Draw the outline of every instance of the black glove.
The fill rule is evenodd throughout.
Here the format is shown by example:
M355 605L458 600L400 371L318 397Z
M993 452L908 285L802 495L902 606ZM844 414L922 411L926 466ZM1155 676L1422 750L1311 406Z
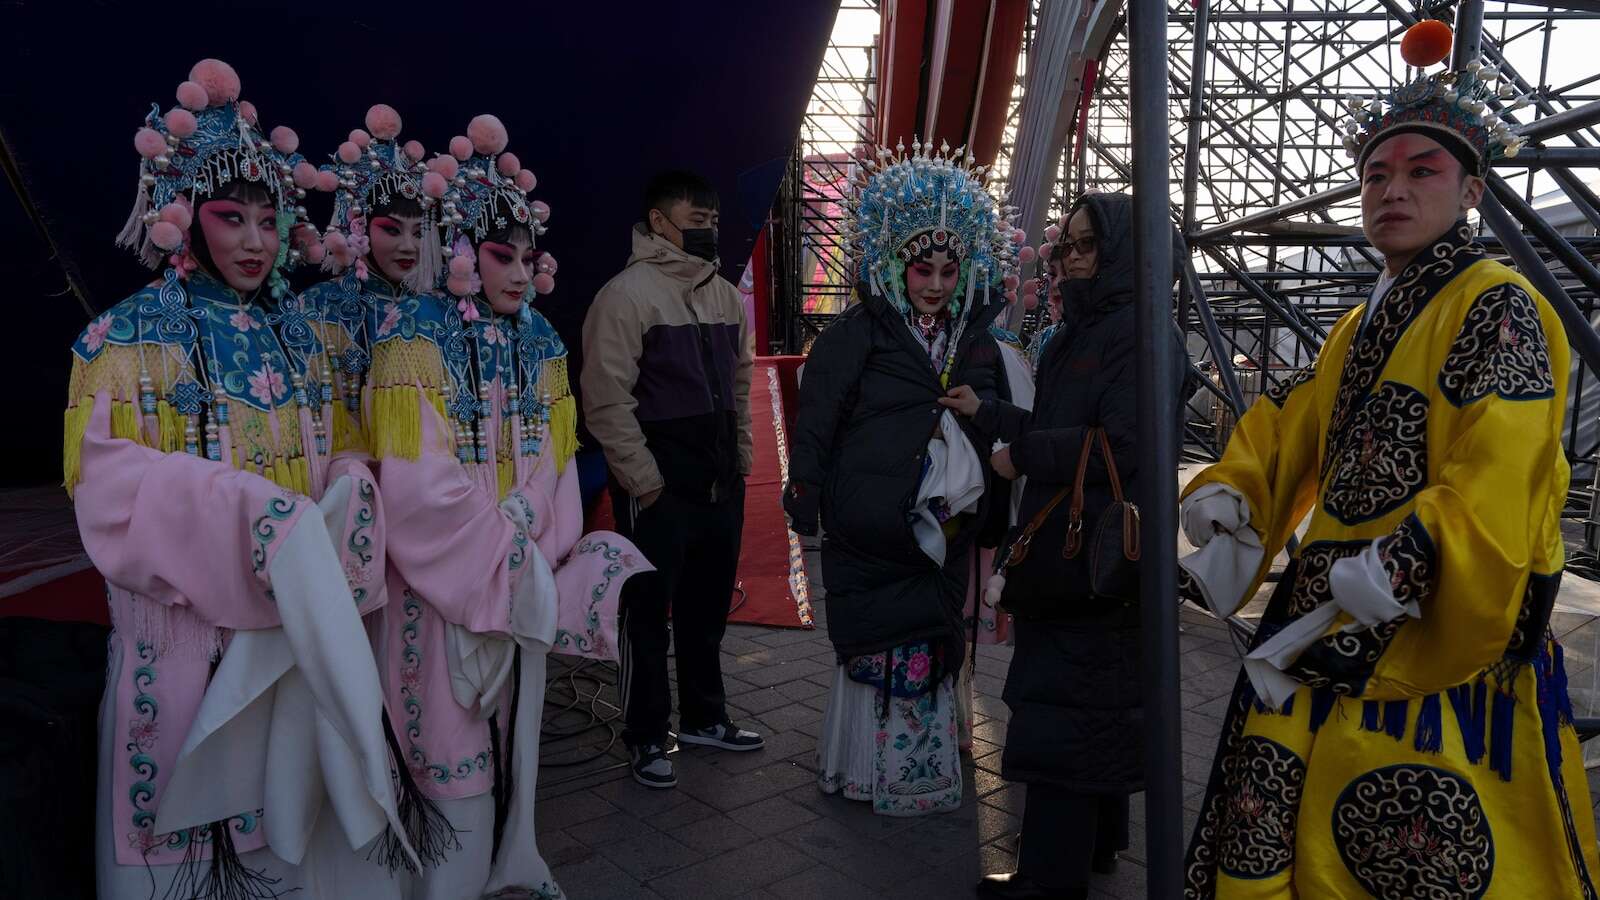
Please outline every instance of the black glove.
M783 507L789 519L789 526L796 534L809 537L817 535L819 528L819 492L814 486L798 482L791 482L785 486L783 494Z

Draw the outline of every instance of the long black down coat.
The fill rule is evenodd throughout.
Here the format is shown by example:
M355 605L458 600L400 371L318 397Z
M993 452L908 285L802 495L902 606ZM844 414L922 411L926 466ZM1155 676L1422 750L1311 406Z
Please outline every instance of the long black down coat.
M882 297L869 296L843 313L816 339L803 372L795 432L790 450L790 479L819 492L823 541L821 555L829 636L841 657L880 652L911 641L929 640L946 648L946 663L954 670L962 657L962 609L968 580L970 548L1002 507L986 488L977 514L966 519L961 531L948 541L945 567L941 569L917 546L908 515L920 482L923 460L944 408L936 401L946 393L923 348L913 339L904 316ZM1003 363L988 327L1002 305L998 296L985 306L979 293L958 345L949 384L970 384L982 398L1006 397ZM998 481L988 469L989 446L969 421L961 421L983 462L990 487Z
M1031 414L1003 402L984 402L974 420L987 435L1009 441L1012 465L1027 478L1017 520L1024 523L1074 479L1086 429L1097 424L1106 429L1126 497L1138 502L1136 383L1139 361L1136 349L1130 196L1092 193L1079 202L1089 210L1099 242L1097 275L1065 283L1064 323L1044 349L1035 374L1036 392ZM1073 603L1074 590L1068 585L1056 613L1047 619L1017 620L1015 650L1003 696L1011 711L1001 771L1007 780L1050 782L1081 793L1124 794L1143 789L1143 740L1139 603L1101 614L1086 614ZM1085 480L1085 522L1091 524L1112 498L1106 470L1098 451L1092 458ZM1171 331L1179 379L1172 385L1175 396L1189 367L1177 326Z

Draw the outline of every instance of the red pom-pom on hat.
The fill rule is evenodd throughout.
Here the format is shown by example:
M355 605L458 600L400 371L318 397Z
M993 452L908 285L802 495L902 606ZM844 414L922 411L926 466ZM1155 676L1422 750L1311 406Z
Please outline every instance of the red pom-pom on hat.
M317 188L319 172L316 167L306 161L301 161L294 166L293 177L296 186L304 190L312 190Z
M183 244L183 233L174 223L163 220L155 223L151 228L149 233L151 242L157 247L165 251L174 251Z
M351 131L348 136L348 141L353 144L362 149L366 149L371 143L371 135L364 130L358 128Z
M285 126L280 125L272 129L270 133L270 140L273 147L280 153L286 155L294 153L298 147L299 140L296 132Z
M447 180L453 179L459 172L460 165L456 157L448 155L441 155L436 157L427 164L429 169L437 173ZM470 145L467 146L470 152Z
M173 202L162 207L159 212L160 221L170 223L181 231L187 231L192 223L192 214L189 208L181 203Z
M516 173L515 180L516 187L525 193L532 191L537 184L537 180L533 172L527 169L524 169Z
M209 106L215 106L237 100L241 92L241 81L236 71L226 62L212 58L206 58L196 63L189 73L189 80L199 84L206 92Z
M205 88L196 81L183 81L178 87L176 93L176 99L181 106L192 111L204 110L208 104L208 95Z
M370 107L365 116L364 123L368 131L375 137L381 140L393 141L401 131L402 122L399 114L394 108L386 104L379 103Z
M1453 39L1453 33L1449 25L1441 21L1428 19L1420 21L1408 28L1400 44L1401 57L1410 65L1422 68L1444 60L1449 55Z
M360 159L361 151L357 144L351 141L347 141L340 144L337 150L337 155L340 160L348 164L354 164Z
M165 139L160 132L148 127L143 127L136 132L134 143L136 150L143 158L150 159L167 151L167 145Z
M168 111L164 117L164 122L169 132L181 139L189 137L197 130L198 124L194 114L180 106Z
M459 161L464 161L471 157L473 150L473 142L466 137L457 135L451 139L448 146L450 154Z
M483 155L497 154L505 150L509 140L506 128L496 116L489 114L481 114L473 118L469 124L467 134L475 151Z
M440 199L448 192L448 184L443 175L436 171L429 171L422 177L421 184L424 195L434 199Z
M513 153L507 152L499 155L496 161L496 167L499 173L506 177L514 177L521 168L519 159Z
M555 285L553 276L549 273L541 272L532 277L532 285L536 293L540 295L547 295L553 292Z
M338 187L338 177L333 171L319 170L316 176L316 190L323 192L334 192Z
M419 141L411 140L404 144L403 149L408 158L413 162L421 161L425 155L425 149Z

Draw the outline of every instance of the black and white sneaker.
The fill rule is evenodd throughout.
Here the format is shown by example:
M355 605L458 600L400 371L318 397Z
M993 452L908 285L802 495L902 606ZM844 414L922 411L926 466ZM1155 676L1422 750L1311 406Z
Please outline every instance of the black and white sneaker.
M634 779L644 786L661 789L676 787L677 782L672 763L661 746L652 744L641 747L631 748L632 760L631 768Z
M757 733L737 728L730 722L725 722L703 729L684 729L678 733L679 744L691 744L707 746L733 751L748 751L761 749L764 745L764 739Z

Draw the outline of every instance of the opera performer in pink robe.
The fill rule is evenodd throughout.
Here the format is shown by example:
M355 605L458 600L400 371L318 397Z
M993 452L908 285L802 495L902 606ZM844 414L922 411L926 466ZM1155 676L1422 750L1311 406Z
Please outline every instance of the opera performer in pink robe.
M617 601L625 579L652 568L630 543L610 531L584 535L577 471L575 406L568 381L566 349L548 322L528 305L533 295L552 290L555 259L534 246L550 210L527 195L535 179L506 148L506 130L494 116L480 116L428 168L450 187L441 195L449 294L406 295L389 302L374 334L369 417L373 452L379 462L389 528L390 598L380 649L388 700L410 774L449 819L463 848L413 879L406 897L445 900L515 891L545 899L563 896L535 847L533 815L547 652L615 658ZM437 194L440 182L430 177L425 188Z
M387 898L400 888L370 851L417 863L397 816L378 667L370 654L347 652L366 643L360 615L385 603L382 512L371 473L358 462L332 463L315 374L280 341L274 310L294 301L282 274L316 238L315 230L298 220L293 131L279 127L264 138L231 66L204 59L177 89L178 105L164 113L155 106L134 139L142 158L137 202L118 241L162 273L156 281L92 320L75 343L65 423L64 470L86 551L107 582L112 626L101 715L96 846L98 895L104 900L169 896L200 898Z

